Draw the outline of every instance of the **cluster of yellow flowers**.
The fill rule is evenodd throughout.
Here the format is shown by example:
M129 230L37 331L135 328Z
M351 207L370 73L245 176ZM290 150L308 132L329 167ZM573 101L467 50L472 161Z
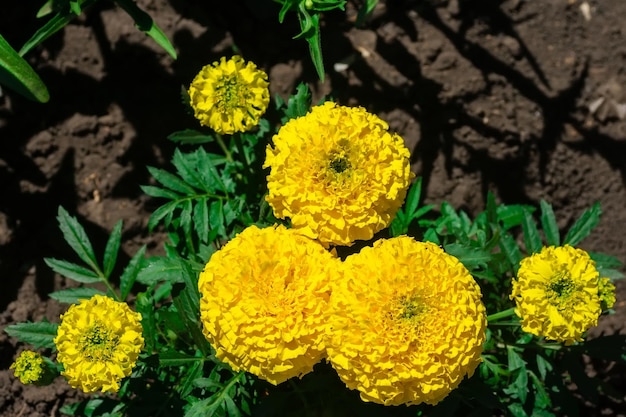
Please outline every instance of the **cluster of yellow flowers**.
M261 229L251 225L212 256L200 276L199 287L202 296L200 308L204 334L216 350L216 356L237 370L243 369L275 384L306 374L323 358L329 361L349 388L359 390L364 400L389 405L439 402L478 366L485 336L486 318L478 285L459 261L434 244L418 242L408 236L378 240L372 248L366 248L342 262L319 243L281 225Z
M569 345L582 340L582 336L590 327L595 326L602 311L611 308L615 302L615 287L608 278L600 277L594 262L585 251L567 245L559 247L545 247L539 252L522 260L517 276L513 281L511 299L515 300L516 306L515 312L521 319L522 329L529 333Z
M433 243L420 242L406 236L380 240L341 261L329 247L373 239L374 234L388 226L403 203L412 178L408 150L400 136L388 132L388 124L361 108L350 108L328 102L285 124L267 147L264 168L269 168L267 200L278 219L291 218L291 229L280 225L264 228L251 225L212 255L199 277L200 311L204 335L216 350L216 356L236 370L244 370L275 384L309 373L322 360L329 361L347 387L358 390L363 400L388 405L437 404L479 366L488 323L480 288L464 265ZM567 245L546 248L522 261L511 292L523 331L567 344L579 342L601 313L615 304L615 288L609 279L601 277L588 253ZM58 351L57 358L70 385L86 392L118 392L122 378L130 376L144 344L140 314L132 311L127 304L97 294L70 307L62 317L54 343ZM189 87L192 108L201 123L225 134L245 131L257 125L269 102L267 74L237 56L204 67ZM38 383L46 369L43 357L27 350L10 366L23 383Z
M390 224L403 202L414 174L410 171L409 152L400 136L389 132L386 122L362 108L352 108L326 102L281 127L266 150L265 168L269 168L267 200L277 218L290 218L292 227L274 226L262 229L251 225L212 256L199 278L200 308L204 335L216 350L216 356L236 370L243 369L274 384L311 372L315 364L324 359L328 360L348 387L359 390L364 400L387 404L437 403L456 387L464 377L472 374L479 363L485 337L486 317L479 287L465 268L455 259L434 244L418 242L408 237L377 241L373 248L367 248L341 262L328 247L338 245L352 245L355 240L368 240ZM204 70L203 78L219 78L214 65L211 76ZM193 97L199 96L191 85L192 104L198 113Z
M343 107L328 101L312 108L307 115L289 120L267 146L264 168L269 168L267 200L277 218L291 220L291 230L279 225L263 229L252 226L241 233L211 257L200 277L201 313L205 336L215 348L217 357L238 370L243 369L275 384L308 373L323 357L329 361L347 386L360 392L362 399L389 405L439 402L479 365L486 328L486 317L479 286L460 262L432 243L423 243L406 236L378 241L341 261L327 248L372 239L377 232L389 226L404 201L411 180L410 155L401 137L389 131L386 122L362 108ZM596 321L603 308L614 303L614 288L608 279L600 279L587 253L567 247L549 248L523 261L512 292L524 331L567 343L575 342ZM260 89L267 88L265 73L236 57L204 68L189 88L197 118L221 134L251 129L268 103ZM230 111L247 107L248 120L241 125L241 115ZM241 92L247 89L255 92L245 98Z

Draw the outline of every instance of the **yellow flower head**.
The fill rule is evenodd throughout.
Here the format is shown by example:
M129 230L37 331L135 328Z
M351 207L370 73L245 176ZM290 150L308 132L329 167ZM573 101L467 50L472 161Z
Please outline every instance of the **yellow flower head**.
M201 296L200 310L204 335L216 350L216 356L237 371L242 369L276 385L292 377L305 375L324 357L325 349L323 338L327 324L327 304L329 296L329 272L339 261L319 244L280 225L262 229L251 225L213 255L198 279Z
M418 242L406 236L379 241L346 258L339 278L332 288L330 330L327 346L328 358L348 388L358 390L362 399L387 405L437 404L458 386L465 376L471 376L481 360L486 328L486 317L479 287L467 270L460 262L433 243Z
M615 286L609 278L604 277L599 279L598 286L599 284L599 295L601 302L601 307L603 311L610 309L613 307L616 301L615 290Z
M199 120L202 125L207 126L221 134L230 134L247 131L258 124L261 116L265 113L270 99L268 78L265 72L257 68L255 64L251 62L246 63L241 56L234 56L228 60L224 57L218 62L205 66L193 80L188 91L195 117Z
M15 376L24 384L40 384L45 379L48 372L46 363L43 357L39 354L35 352L26 350L21 353L10 367L14 372Z
M106 296L95 295L88 300L81 300L79 304L70 306L66 313L61 316L62 320L54 340L58 353L57 359L64 367L63 374L73 388L79 388L86 393L98 391L107 392L118 392L120 380L130 375L144 343L142 335L141 315L131 310L126 303L116 301Z
M307 115L288 121L273 138L273 145L267 147L264 168L269 167L267 200L278 218L290 217L294 229L311 238L318 239L322 244L350 245L356 240L369 240L377 232L388 226L403 203L413 174L410 170L409 153L400 135L388 133L388 126L383 120L361 108L339 106L331 102L327 102L322 105L314 107Z
M601 311L601 302L599 294L599 274L595 267L595 263L585 251L566 245L559 247L545 247L539 252L522 260L517 276L512 282L512 293L510 297L516 304L516 313L521 319L522 329L526 332L552 340L569 344L582 340L583 333L596 324Z

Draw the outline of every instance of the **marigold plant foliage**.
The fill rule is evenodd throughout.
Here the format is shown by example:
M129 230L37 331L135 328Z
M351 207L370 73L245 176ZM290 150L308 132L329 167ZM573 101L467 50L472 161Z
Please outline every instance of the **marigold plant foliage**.
M433 243L418 242L406 235L396 238L375 241L374 245L347 257L334 284L331 300L331 330L327 343L328 357L341 379L349 388L358 390L363 400L389 405L436 404L448 395L467 376L471 376L479 363L485 337L486 317L479 287L467 270L458 260Z
M54 342L58 350L57 361L64 366L63 374L73 388L78 388L87 393L99 391L106 392L118 392L122 379L130 375L144 345L140 314L131 310L126 303L118 302L107 296L95 295L87 300L81 300L79 304L72 305L62 316Z
M327 102L314 108L305 116L293 119L286 123L273 138L273 143L267 147L264 168L270 168L267 200L278 218L290 218L293 227L301 233L326 245L351 245L354 241L371 239L375 233L388 226L403 203L413 174L410 170L409 152L400 136L389 132L387 123L360 107L346 107Z
M210 128L221 134L229 134L248 131L259 123L260 118L266 111L270 98L268 78L265 72L257 68L253 62L245 62L241 56L233 56L230 60L222 57L220 61L203 67L193 80L188 91L195 117L199 120L201 124Z
M201 293L200 309L204 335L216 350L216 356L237 371L242 369L274 384L278 384L292 377L307 374L325 355L324 335L327 327L327 304L330 294L329 281L330 271L334 269L339 261L319 244L280 225L261 229L255 226L248 227L212 256L200 276L198 285Z
M44 358L39 354L33 351L26 350L21 353L10 367L14 371L14 375L24 384L36 384L44 377L46 369Z
M521 319L521 328L531 334L567 344L583 340L582 336L590 327L595 326L602 311L601 294L605 301L614 301L614 297L601 290L601 281L594 262L586 252L568 245L557 247L553 246L545 247L539 252L522 260L516 279L513 280L511 297L516 303L516 313ZM603 282L602 286L611 292L611 283Z

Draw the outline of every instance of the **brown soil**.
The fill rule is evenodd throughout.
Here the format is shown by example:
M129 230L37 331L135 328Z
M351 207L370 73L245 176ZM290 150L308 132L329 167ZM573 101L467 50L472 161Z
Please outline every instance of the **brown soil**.
M580 245L588 250L605 252L626 261L626 116L626 57L626 2L619 0L588 1L574 0L527 1L521 0L394 0L379 5L367 26L355 29L356 8L350 3L346 13L330 13L325 17L322 37L328 76L325 83L318 83L304 42L291 39L298 31L295 15L289 15L284 25L278 25L276 3L255 1L208 2L191 0L142 0L138 1L175 43L180 58L175 62L135 27L127 15L105 3L78 19L27 56L51 90L51 102L43 106L7 93L0 98L0 274L3 282L0 297L0 329L12 323L45 318L56 322L64 308L45 294L72 284L51 272L42 261L43 257L72 258L54 219L59 205L78 216L101 251L109 231L118 219L124 220L124 253L127 258L144 242L157 253L164 236L146 233L147 217L156 204L142 195L138 185L150 183L145 165L167 166L173 147L165 138L170 132L197 126L180 103L180 86L187 85L200 67L232 52L232 46L269 73L272 93L286 97L300 81L308 82L317 97L330 93L342 104L361 105L388 121L413 150L413 170L424 177L427 202L437 204L444 200L473 214L483 209L487 191L493 191L501 202L537 204L541 198L553 203L561 228L567 228L582 211L600 200L604 213L598 229ZM23 387L7 369L23 346L0 331L0 413L4 416L59 416L58 408L78 395L62 380L47 388ZM34 22L35 5L14 1L2 7L0 31L12 45L20 46L41 22ZM590 415L626 415L624 369L610 365L602 371L615 385L622 398L607 398L585 410ZM592 334L626 333L626 286L620 281L615 315L604 317ZM584 3L591 7L589 21L581 11Z

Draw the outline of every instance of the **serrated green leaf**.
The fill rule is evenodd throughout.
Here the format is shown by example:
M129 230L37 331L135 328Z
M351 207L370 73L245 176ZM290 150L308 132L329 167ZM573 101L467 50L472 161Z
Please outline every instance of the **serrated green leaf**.
M171 190L158 187L154 186L145 186L140 186L140 187L144 193L152 197L159 198L165 198L169 199L174 200L178 199L182 197L182 195Z
M200 169L193 163L189 160L196 160L196 154L184 154L177 148L171 161L177 170L178 175L186 182L194 188L208 192L210 191L210 187L208 187L199 173Z
M193 217L193 222L194 228L199 238L202 243L209 243L209 235L208 202L206 198L200 198L196 203L194 208Z
M36 348L46 348L55 349L54 339L57 333L58 324L45 321L31 323L31 322L15 324L7 326L4 331L11 336L16 338L22 342L29 344Z
M529 254L537 253L541 251L543 245L536 224L529 211L525 210L524 215L522 221L522 228L525 246Z
M324 82L325 76L321 46L321 37L319 25L319 15L315 14L311 16L306 10L304 6L304 2L302 2L298 9L299 13L298 14L302 31L301 34L307 42L311 58L317 73L320 81ZM297 35L296 38L301 35Z
M456 258L470 271L476 268L482 267L487 268L487 263L491 260L492 256L491 254L483 249L456 243L444 245L445 251Z
M62 260L51 258L45 258L44 261L54 272L78 282L90 284L100 282L102 282L102 278L92 271L79 265Z
M157 341L157 333L155 313L155 307L152 300L148 294L143 292L138 294L135 303L136 309L141 315L142 333L144 337L145 345L145 352L152 353L155 349Z
M68 6L67 8L63 8L45 24L39 29L35 33L22 47L19 52L20 57L24 55L33 48L38 45L58 31L65 27L68 23L76 17L76 15ZM84 0L81 5L81 9L85 10L89 7L97 2L99 0Z
M187 367L184 375L177 388L179 395L183 398L190 394L194 387L193 382L202 375L203 369L203 362L199 361L195 361L192 365Z
M76 288L70 288L49 293L50 298L52 298L62 303L71 304L75 304L79 302L79 300L85 299L89 299L97 294L101 295L105 295L107 294L95 288L91 287L80 287Z
M122 226L123 224L121 220L116 223L113 229L106 244L103 261L103 265L104 273L105 277L110 277L116 263L119 250L121 242Z
M80 224L75 217L70 216L66 210L61 206L59 206L57 219L61 230L67 243L70 245L77 255L95 271L99 272L100 270L97 263L95 254L91 243L84 229Z
M600 203L596 202L592 207L587 210L581 215L570 229L566 235L563 243L573 246L577 245L581 241L590 234L592 230L596 227L600 219L601 212Z
M148 166L148 170L153 177L159 182L163 185L172 190L176 192L180 193L184 195L192 195L196 193L195 189L190 185L181 179L179 177L164 170Z
M49 102L49 93L46 86L41 79L33 69L9 44L0 34L0 84L6 86L21 95L31 100L37 101L44 103Z
M548 245L555 246L560 246L560 235L558 227L554 213L551 205L542 199L540 202L541 214L541 219L542 228L544 232Z
M535 210L532 207L523 205L499 205L496 210L498 219L502 224L505 230L507 230L513 227L518 226L522 224L525 212L530 210L531 212Z
M553 367L551 363L545 358L541 355L539 354L536 356L537 368L540 374L542 380L545 380L547 374L552 371Z
M181 264L179 260L166 257L151 257L146 260L146 266L139 271L137 275L136 280L141 283L149 286L164 281L172 283L182 282L183 278L181 268Z
M146 245L143 245L132 258L124 270L120 278L120 284L121 300L125 300L128 296L136 280L143 261L146 249Z
M549 395L545 388L543 383L537 376L534 372L528 370L528 374L535 389L535 398L534 409L545 409L551 406L551 400ZM532 414L535 416L535 413Z
M174 211L177 207L178 201L171 201L159 207L159 208L154 211L150 217L148 224L148 230L152 232L159 222L165 218L172 215ZM168 225L167 221L165 225Z
M156 24L149 14L140 9L133 0L115 0L116 3L128 13L135 22L137 28L145 33L157 42L172 58L177 59L177 54L173 46L167 37L163 32Z
M213 136L195 130L187 129L186 130L175 132L166 137L168 139L176 143L185 144L195 144L195 145L214 142L215 140Z
M195 363L203 363L205 359L200 356L192 355L174 350L170 349L163 351L158 354L159 366L188 366Z
M519 268L519 264L523 257L519 247L514 239L510 234L506 232L502 234L499 244L500 248L505 255L510 264L513 266L515 274Z
M594 260L596 264L596 268L618 269L623 266L623 262L614 256L602 253L594 252L590 252L588 253L592 260Z
M509 405L508 404L508 409L513 417L529 417L522 405L523 404L517 403L513 403Z

